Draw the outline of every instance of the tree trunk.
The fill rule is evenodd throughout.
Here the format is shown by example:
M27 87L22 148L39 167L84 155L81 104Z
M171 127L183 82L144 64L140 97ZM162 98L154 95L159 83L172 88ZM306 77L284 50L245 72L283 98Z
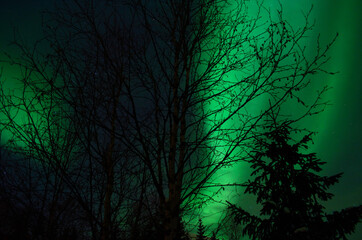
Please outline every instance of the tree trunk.
M180 227L180 221L181 223L180 214L179 199L172 198L168 198L170 199L166 200L165 204L162 210L163 210L163 232L164 240L178 240L180 236L179 237Z

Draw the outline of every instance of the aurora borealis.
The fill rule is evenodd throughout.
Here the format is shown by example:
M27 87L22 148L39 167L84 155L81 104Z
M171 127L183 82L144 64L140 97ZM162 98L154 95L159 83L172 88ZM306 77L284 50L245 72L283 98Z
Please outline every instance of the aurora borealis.
M323 43L324 44L331 40L335 33L339 32L339 38L330 53L332 58L329 64L329 70L340 72L332 76L316 76L326 79L317 79L321 84L316 84L315 89L326 84L333 88L325 96L325 100L330 101L331 105L322 113L314 117L306 119L302 126L319 133L314 137L314 144L311 150L317 153L318 157L327 162L325 169L326 174L332 174L340 172L344 172L340 183L333 188L335 197L325 205L332 211L344 207L361 204L362 194L362 176L360 172L362 168L362 155L360 151L362 140L361 134L362 130L362 109L360 105L361 100L362 83L361 79L362 73L362 52L360 45L362 38L362 16L359 11L362 7L362 2L358 0L347 0L343 1L333 0L321 0L317 2L310 0L290 1L282 0L285 15L292 25L298 25L302 16L301 11L307 11L314 2L312 17L316 19L316 25L313 36L309 39L312 47L319 32ZM22 0L15 0L10 2L2 3L0 10L0 51L8 51L7 43L12 40L13 32L13 27L18 27L19 31L29 43L38 38L41 32L39 12L42 8L49 7L49 1L39 0L28 1ZM9 82L18 76L15 70L10 66L0 63L3 70L3 77ZM362 227L360 224L355 234L349 239L356 240L362 237ZM231 170L228 174L237 179L240 173L239 169L235 171ZM265 3L271 7L278 5L276 0L266 0ZM7 88L12 89L15 85L8 84ZM210 223L215 220L211 218Z

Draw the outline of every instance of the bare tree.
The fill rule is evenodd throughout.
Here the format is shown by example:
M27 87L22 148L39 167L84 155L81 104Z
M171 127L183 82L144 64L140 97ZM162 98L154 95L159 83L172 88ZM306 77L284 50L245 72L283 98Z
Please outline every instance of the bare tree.
M214 181L213 176L222 168L243 160L244 153L250 150L250 140L261 131L263 117L273 109L282 107L285 102L292 98L305 108L304 113L293 120L321 111L320 96L326 89L317 95L314 102L305 102L300 97L301 92L309 85L309 75L324 71L323 66L328 60L325 56L331 44L323 48L318 45L314 56L308 57L302 40L311 28L306 14L305 26L296 30L284 20L282 8L274 15L257 2L256 11L251 16L247 1L208 0L124 1L120 4L108 5L104 2L73 0L60 6L45 26L46 55L37 55L17 44L26 56L16 63L23 67L29 75L24 80L25 86L33 86L34 99L44 93L56 99L66 123L63 133L67 137L63 145L50 140L42 151L52 158L50 164L59 172L87 217L93 238L115 239L116 229L124 223L136 228L142 213L146 212L165 240L177 239L181 229L181 218L195 209L195 204L205 202L203 189L222 186ZM59 145L63 146L71 162L65 166L58 156L62 152L52 148ZM5 111L10 107L27 106L25 102L18 104L12 103L3 95L1 108ZM27 145L28 149L37 149L44 144L43 135L39 135L33 145ZM14 119L6 114L8 121L1 125L15 133L17 128L7 123ZM34 121L30 124L34 133L43 126ZM256 102L261 99L267 104L253 111ZM44 131L53 136L53 129L47 124ZM21 141L30 142L30 138L20 134ZM269 18L261 17L262 11L269 13ZM24 94L20 99L27 99Z
M242 160L250 139L260 130L261 121L266 114L273 109L278 108L290 98L294 98L306 108L304 114L295 118L315 113L320 110L318 101L305 104L298 93L309 85L308 75L323 71L324 57L330 46L324 48L318 47L314 56L308 58L301 40L312 27L308 21L308 14L303 28L295 30L283 18L282 8L278 10L276 19L272 17L273 13L269 12L269 19L261 18L262 5L258 5L254 16L249 15L247 1L190 1L138 1L130 4L136 13L137 21L141 23L141 29L137 33L143 40L142 46L136 46L133 55L135 59L131 66L136 77L126 85L128 92L126 92L129 114L135 135L128 144L138 143L134 150L148 170L152 178L153 186L159 197L164 239L176 239L181 217L185 210L192 207L203 189L215 186L211 181L215 173L221 168ZM258 111L251 110L258 99L264 99L267 104ZM148 106L142 108L140 102Z
M44 24L44 38L33 47L29 48L17 38L13 44L20 49L20 58L9 56L8 62L17 65L22 73L19 90L9 94L2 83L1 106L1 126L12 138L7 141L7 147L10 151L20 153L32 160L32 164L41 164L39 178L53 188L38 190L48 199L43 204L49 204L48 198L53 195L63 194L67 191L80 209L81 220L87 223L85 230L91 233L93 239L116 239L121 224L127 215L127 203L123 203L126 193L131 200L137 193L137 179L125 178L125 173L130 170L123 160L127 153L114 138L116 113L115 108L119 99L119 92L122 76L114 74L113 68L117 67L117 71L124 66L122 60L108 64L111 60L107 54L114 53L114 47L123 46L119 41L120 33L107 31L108 37L98 31L110 30L98 25L98 19L92 14L90 5L81 5L75 1L69 4L65 3L54 13L49 13ZM53 181L62 183L65 188L55 188ZM103 126L107 126L106 131L96 125L101 121ZM88 28L84 32L80 30L85 24ZM108 79L106 85L102 80ZM131 193L126 191L133 188Z
M1 163L3 175L2 181L6 188L2 193L2 198L6 199L12 207L12 213L7 220L9 225L18 226L16 222L11 223L12 220L17 221L22 220L25 228L16 230L12 234L22 233L29 238L46 239L59 239L64 238L63 234L77 224L76 211L76 205L69 194L70 190L67 186L64 171L70 172L72 168L70 154L75 146L74 141L74 131L70 131L72 127L66 128L67 119L62 117L61 104L53 95L52 87L40 86L39 78L34 82L29 78L33 77L37 78L39 75L32 75L30 65L18 68L24 71L21 77L22 86L17 89L12 89L12 95L7 91L6 84L1 83L0 118L1 133L9 137L1 139L6 141L5 148L9 154Z

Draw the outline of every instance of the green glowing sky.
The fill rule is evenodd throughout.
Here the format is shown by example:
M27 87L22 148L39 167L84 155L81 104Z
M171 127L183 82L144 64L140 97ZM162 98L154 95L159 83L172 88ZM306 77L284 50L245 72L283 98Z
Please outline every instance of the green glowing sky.
M314 90L327 84L333 88L324 98L331 101L332 105L323 113L316 117L305 120L303 126L320 133L314 139L315 144L310 151L316 151L321 159L329 163L325 168L327 175L343 171L345 173L340 183L333 188L336 197L325 205L331 210L349 206L361 204L362 195L361 162L361 154L359 150L362 140L360 134L362 129L361 127L362 113L360 105L361 99L361 63L362 58L361 49L356 49L361 40L361 17L356 9L362 9L362 4L358 1L320 1L315 5L312 17L317 20L315 29L308 43L312 48L318 33L322 35L322 41L325 45L338 31L340 37L330 53L333 57L328 68L341 73L335 76L320 76L324 79L315 79L318 84L314 84ZM306 12L314 1L282 1L286 19L295 27L303 23L302 11ZM238 177L245 178L249 171L243 170L243 165L220 173L224 180L231 181ZM205 210L205 214L211 214L210 223L216 218L218 209L215 204ZM269 0L264 3L271 8L279 6L277 1ZM352 239L359 239L362 234L362 227L360 226ZM254 207L251 203L248 208L248 198L245 198L244 207L252 212ZM298 112L290 105L290 114ZM227 196L231 193L226 191L223 196ZM260 101L254 103L259 105Z
M341 72L337 75L331 76L321 82L326 83L333 88L326 97L333 104L323 113L314 118L306 120L304 124L308 129L320 132L314 139L315 144L312 150L318 153L319 157L328 163L325 168L327 174L341 172L345 173L340 182L332 189L337 196L326 205L331 210L354 205L362 204L362 159L361 149L362 117L361 99L362 85L362 51L360 47L362 40L362 16L360 12L362 8L362 0L321 0L317 1L307 0L283 0L285 15L290 22L295 25L301 24L301 10L306 11L313 2L315 4L312 18L316 18L315 34L320 32L325 43L332 38L337 31L340 37L331 52L333 57L329 65L330 69ZM39 10L48 6L50 1L42 0L12 0L2 4L0 10L0 51L9 50L7 44L13 37L13 27L18 27L25 39L30 42L39 37L40 33L40 23ZM9 82L6 90L10 90L16 87L11 78L19 76L15 69L1 63L3 70L3 77ZM240 169L228 171L227 176L231 179L237 179L240 175ZM361 239L362 233L362 226L359 227L351 239L354 240ZM272 8L278 6L277 0L268 0L264 2ZM218 214L209 217L209 223L216 221ZM208 208L205 213L217 212L217 209ZM311 43L315 39L313 35Z

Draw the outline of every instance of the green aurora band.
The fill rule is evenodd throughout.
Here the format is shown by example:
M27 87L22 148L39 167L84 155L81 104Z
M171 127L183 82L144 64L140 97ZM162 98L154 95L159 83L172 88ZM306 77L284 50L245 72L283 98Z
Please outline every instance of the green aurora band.
M362 141L361 132L362 111L360 106L362 86L361 81L362 69L360 65L362 61L362 51L359 45L362 39L362 15L360 11L362 7L362 2L358 0L321 0L317 2L310 0L301 0L297 1L281 0L284 11L284 15L291 25L297 27L303 23L302 11L306 12L314 2L315 4L311 19L316 19L316 28L308 40L312 50L313 49L317 34L321 33L322 44L328 43L338 31L340 37L330 53L332 58L328 69L341 72L333 76L324 76L321 82L313 85L314 91L327 84L333 89L326 94L325 99L331 101L332 105L324 112L315 117L306 119L302 124L309 129L318 132L314 139L314 144L310 150L318 153L319 157L328 163L325 170L326 174L345 172L341 182L332 190L336 195L334 199L326 204L328 210L333 210L348 206L361 204L362 195L360 170L362 166L360 159L362 154L359 149ZM40 34L40 16L33 13L38 12L45 6L38 1L31 1L17 0L12 3L3 4L0 10L0 49L8 51L7 43L12 39L12 26L19 26L19 30L27 41L39 38ZM1 62L2 73L1 80L6 79L6 84L3 91L16 95L21 93L17 79L21 76L18 69ZM237 181L242 182L246 180L249 172L244 164L218 173L218 178L223 178L223 182ZM224 205L210 204L203 211L206 226L217 223L224 209ZM247 210L253 211L255 207L247 196L242 196L243 200L238 204L243 204ZM225 190L219 198L227 197L231 201L239 201L231 190ZM360 225L350 239L355 240L360 239L362 235L362 229ZM279 6L277 0L266 0L264 4L272 9ZM5 131L1 134L1 144L5 143L9 137ZM20 124L26 118L23 113L19 113L16 119ZM1 52L0 59L5 59ZM19 8L13 6L24 6Z
M314 29L305 43L309 47L311 55L316 48L316 42L319 32L322 46L328 44L336 33L339 32L339 38L329 53L331 60L327 65L327 69L334 72L339 71L338 75L320 75L312 79L312 89L305 93L305 99L313 97L318 90L327 85L332 88L324 96L323 100L330 101L331 105L322 113L303 120L300 125L318 133L314 138L314 145L310 146L309 152L317 152L319 157L329 163L325 168L326 175L344 171L344 178L341 183L333 189L336 197L326 204L327 210L331 211L336 210L344 206L361 204L362 195L360 179L355 179L358 173L353 166L362 166L358 161L357 156L361 157L361 153L349 154L351 166L346 167L340 159L336 159L335 152L342 158L343 154L342 149L350 149L356 153L358 149L358 143L361 143L361 126L357 119L361 119L361 111L358 105L360 101L361 83L356 82L361 72L361 48L355 49L361 40L361 27L362 17L356 9L362 9L362 2L355 0L343 1L325 1L316 2L310 17L311 21L316 20ZM313 0L293 1L282 0L283 10L283 17L295 28L301 27L305 22L303 14L309 11L313 4ZM242 182L246 181L250 172L246 164L239 164L231 168L217 172L216 179L223 183ZM216 200L226 199L237 202L252 213L258 213L252 197L243 195L234 188L223 191L217 196ZM205 225L213 225L218 223L225 208L223 204L211 203L203 211ZM277 0L266 0L264 5L274 11L280 7ZM290 102L286 113L294 115L300 113ZM261 109L266 104L265 98L252 102ZM358 225L356 233L350 239L358 239L362 234L362 227ZM343 187L343 183L348 183L351 192L346 193ZM346 140L350 144L341 146L338 137ZM347 119L341 116L340 112L348 112ZM347 129L351 128L350 132L346 134L343 130L347 123ZM335 148L331 149L328 143L334 143ZM354 171L353 175L347 176L348 171ZM350 100L345 98L350 93ZM230 122L228 124L239 124ZM351 114L356 111L356 115ZM356 129L354 133L352 128Z

